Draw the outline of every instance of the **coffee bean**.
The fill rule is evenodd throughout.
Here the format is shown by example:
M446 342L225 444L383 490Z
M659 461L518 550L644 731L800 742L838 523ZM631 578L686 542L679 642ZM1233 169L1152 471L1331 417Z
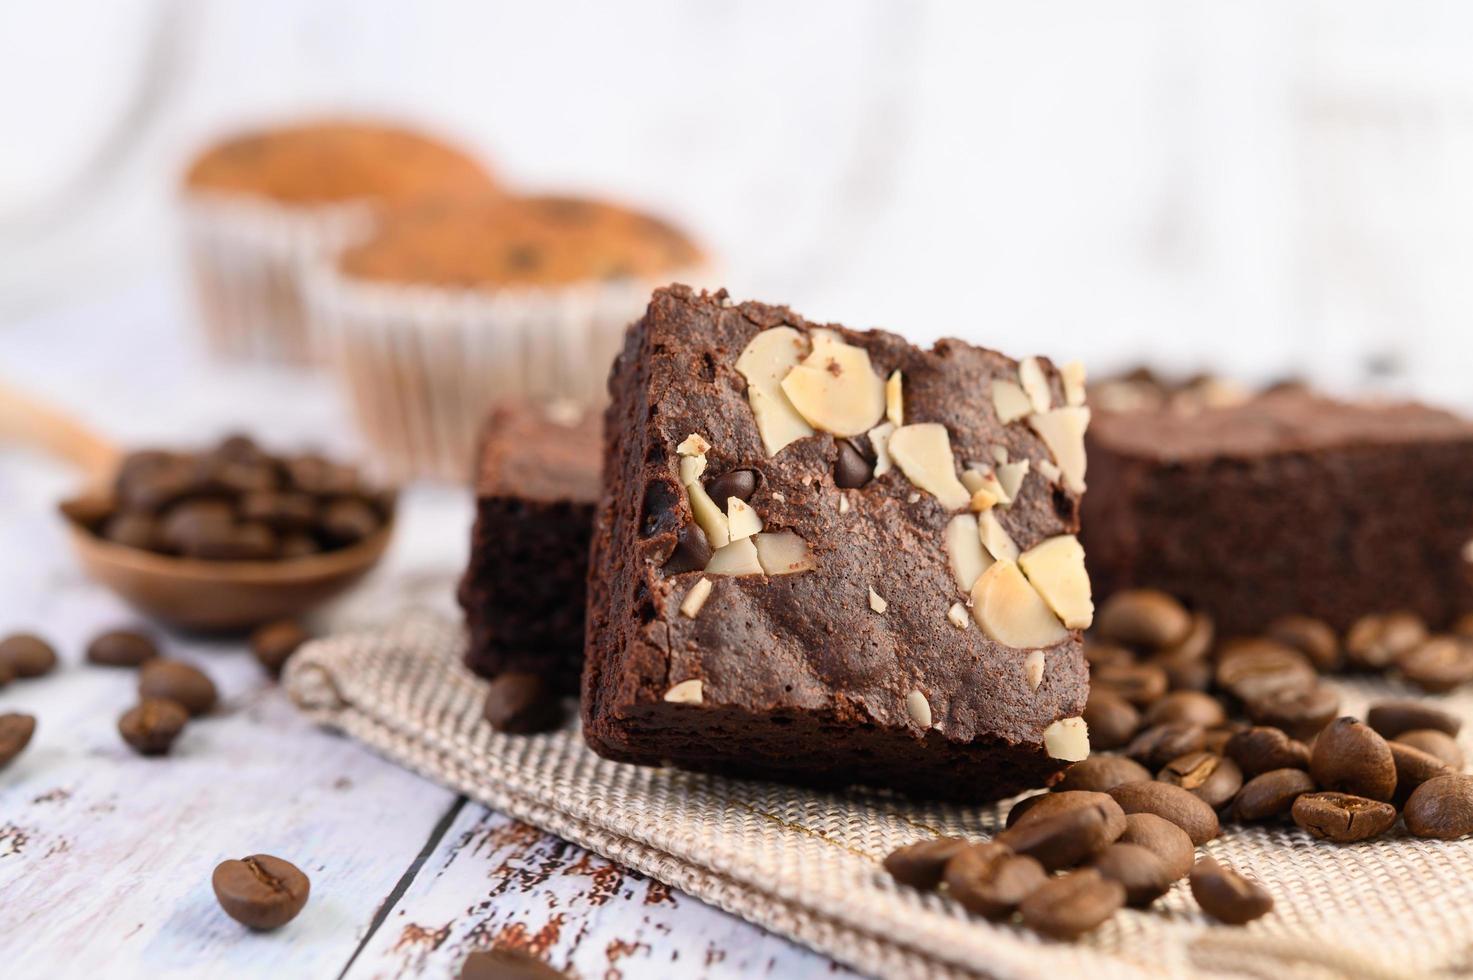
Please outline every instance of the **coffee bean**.
M1461 771L1464 766L1464 756L1455 739L1443 731L1432 729L1414 729L1400 733L1393 741L1420 749L1440 759L1455 771Z
M33 715L15 712L0 713L0 768L4 768L24 750L30 742L36 729L36 719Z
M1295 768L1308 770L1310 765L1310 752L1307 746L1291 738L1280 729L1261 726L1256 726L1234 735L1227 742L1224 754L1237 763L1246 777L1251 778L1268 771L1281 768Z
M1024 924L1035 931L1056 939L1067 940L1076 938L1098 927L1125 904L1125 888L1118 882L1105 878L1094 868L1086 868L1047 881L1020 903L1019 910Z
M253 523L234 524L222 536L202 540L183 552L187 557L219 561L244 561L249 562L275 560L278 556L278 538L265 524Z
M1397 811L1390 803L1351 794L1329 791L1301 794L1292 805L1291 814L1295 824L1313 836L1341 843L1351 843L1376 837L1390 829L1397 819Z
M1177 757L1201 750L1205 743L1205 730L1196 724L1172 723L1153 726L1139 733L1128 745L1125 750L1126 755L1151 769L1158 769Z
M678 531L675 547L663 566L663 571L667 574L677 574L704 569L712 554L707 537L699 525L692 521Z
M1148 769L1128 757L1116 755L1092 755L1070 767L1055 788L1061 791L1087 791L1105 793L1115 786L1130 782L1150 781L1153 777Z
M1260 821L1280 818L1287 815L1298 796L1314 791L1316 787L1312 778L1307 772L1297 769L1286 768L1267 771L1256 776L1243 785L1233 802L1233 814L1236 819L1244 821Z
M1126 815L1126 830L1117 838L1117 843L1138 845L1149 850L1162 860L1173 881L1186 877L1195 861L1195 847L1187 833L1175 824L1153 813L1141 812Z
M1396 666L1407 681L1428 692L1439 693L1451 691L1473 679L1473 641L1458 637L1441 636L1432 638L1398 654L1396 660Z
M321 549L313 537L305 534L286 534L280 541L278 557L284 560L306 557L320 553Z
M240 516L247 521L260 522L279 532L300 532L309 529L317 517L317 504L315 499L309 495L297 492L282 492L269 491L248 494L240 499Z
M1041 864L1031 857L1014 853L1007 847L997 842L966 846L948 861L944 870L947 893L972 913L990 918L996 918L1008 915L1029 895L1048 880L1047 873Z
M834 479L837 487L846 489L861 488L873 478L874 466L856 449L847 440L837 440L836 445L837 454L835 464Z
M201 555L230 537L234 528L235 516L232 506L224 500L205 499L184 501L170 508L160 524L160 537L166 548L186 555Z
M1292 648L1266 639L1236 641L1224 650L1218 660L1215 677L1218 686L1228 691L1245 703L1250 703L1280 692L1312 689L1318 682L1318 675L1313 666L1303 654Z
M54 648L41 637L28 633L15 633L0 640L0 661L14 678L33 678L45 675L56 667L58 660Z
M1194 657L1182 657L1178 655L1157 655L1145 661L1147 665L1158 669L1166 674L1169 690L1174 691L1205 692L1211 687L1213 676L1213 665L1209 659Z
M1090 866L1101 873L1102 877L1119 882L1125 888L1127 905L1138 908L1144 908L1169 891L1174 879L1163 860L1150 850L1139 845L1118 842L1108 846L1093 859Z
M227 860L217 866L212 877L213 890L223 910L235 920L253 930L272 930L294 919L307 902L310 890L309 878L293 864L277 857L257 854L238 860Z
M883 861L884 868L897 882L924 890L932 890L941 882L947 861L971 845L963 839L954 837L943 837L915 842L893 851Z
M463 963L459 975L459 980L559 980L567 977L529 952L509 947L497 947L490 950L472 952Z
M1418 786L1431 779L1454 772L1443 760L1422 750L1401 742L1393 741L1389 743L1395 765L1397 778L1393 802L1403 806L1407 799Z
M750 469L735 469L706 482L705 487L709 496L724 512L729 498L734 497L748 503L757 489L757 473Z
M162 537L158 523L152 515L141 511L125 511L111 516L103 526L101 533L104 539L123 546L137 549L155 551L168 549Z
M1414 835L1427 838L1454 839L1473 834L1473 777L1460 774L1448 774L1431 779L1419 786L1411 795L1406 804L1405 817L1407 828Z
M1207 729L1204 734L1203 750L1212 752L1219 755L1226 755L1225 748L1230 739L1244 728L1240 725L1230 723L1222 726Z
M1272 896L1259 884L1226 867L1221 866L1212 857L1204 857L1196 863L1189 877L1191 891L1198 904L1212 917L1227 924L1240 925L1261 917L1271 911L1274 904Z
M1206 694L1195 691L1175 691L1165 696L1155 703L1146 711L1144 720L1147 725L1157 725L1169 723L1184 723L1199 726L1205 729L1224 724L1227 720L1226 711L1218 700Z
M1127 666L1135 663L1137 659L1133 651L1117 644L1103 642L1087 635L1083 645L1085 658L1092 670L1099 666Z
M1210 652L1215 636L1215 627L1211 617L1203 613L1193 613L1191 617L1191 625L1185 636L1173 644L1160 649L1157 660L1192 661L1203 661Z
M1419 617L1409 612L1386 613L1364 616L1350 627L1345 640L1345 656L1348 666L1358 669L1378 671L1389 667L1400 653L1426 640L1427 633L1425 625Z
M1461 718L1434 706L1424 699L1400 699L1379 702L1371 706L1367 715L1367 723L1385 738L1396 738L1404 732L1419 729L1434 729L1444 732L1450 736L1455 736L1460 732Z
M356 470L349 466L334 463L318 455L310 453L287 458L282 461L290 484L293 488L320 498L325 498L352 494L359 489L360 481Z
M158 648L148 636L134 631L116 630L98 635L88 646L86 652L87 661L97 665L120 667L137 667L159 656Z
M564 715L562 701L539 674L511 672L499 675L489 685L482 715L495 731L513 734L532 734L556 730L562 723Z
M188 712L179 704L171 700L160 698L148 698L122 715L118 723L118 730L124 741L138 753L145 756L155 756L167 754L189 720Z
M1175 824L1185 831L1194 845L1199 846L1216 837L1219 831L1218 818L1212 807L1196 796L1181 787L1161 782L1121 784L1109 792L1126 814L1141 813L1153 813Z
M1179 643L1187 636L1193 625L1191 616L1176 599L1159 590L1139 589L1117 592L1105 601L1095 619L1095 626L1100 636L1123 644L1151 648L1160 648Z
M210 678L197 668L180 661L161 659L155 659L144 663L139 672L138 691L140 699L160 698L175 701L193 716L199 716L211 710L217 701L217 690Z
M1273 620L1266 629L1265 634L1268 638L1296 649L1305 655L1320 673L1331 673L1338 669L1341 659L1340 645L1336 632L1328 623L1310 616L1298 615L1286 615Z
M1340 701L1339 695L1327 685L1317 685L1306 689L1289 689L1272 692L1264 697L1248 702L1247 713L1256 724L1278 728L1295 738L1310 739L1335 718L1339 711Z
M1012 828L1027 819L1040 819L1073 809L1089 807L1111 799L1107 793L1099 792L1070 790L1036 794L1018 801L1011 809L1005 821L1005 827Z
M1164 671L1159 667L1147 664L1132 664L1128 665L1102 665L1091 670L1091 686L1099 685L1111 691L1138 707L1147 707L1163 697L1168 691L1168 679Z
M333 500L322 511L320 526L321 532L326 539L341 547L359 543L379 530L381 521L377 511L364 500L350 497Z
M1215 809L1221 808L1234 798L1243 785L1242 770L1231 760L1203 750L1176 758L1167 764L1156 777L1159 781L1182 787Z
M1392 799L1396 783L1396 767L1390 748L1382 737L1366 725L1351 717L1342 717L1329 724L1316 738L1311 757L1310 771L1317 784L1324 789L1384 801Z
M287 661L301 645L312 637L297 621L281 620L260 626L250 635L249 646L258 661L273 678L279 676Z
M993 840L1019 854L1025 854L1033 858L1049 871L1072 867L1081 863L1115 840L1125 828L1125 816L1118 804L1107 798L1087 806L1071 808L1059 813L1037 817L1030 813L1013 826L999 833Z
M1139 711L1127 701L1112 691L1094 686L1090 691L1083 713L1092 746L1098 750L1107 750L1122 747L1128 743L1140 726L1141 718Z

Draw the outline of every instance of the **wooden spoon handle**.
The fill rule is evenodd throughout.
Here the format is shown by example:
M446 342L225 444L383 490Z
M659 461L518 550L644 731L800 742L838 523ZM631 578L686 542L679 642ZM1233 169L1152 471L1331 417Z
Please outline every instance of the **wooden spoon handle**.
M99 483L110 480L121 458L121 450L108 440L62 410L0 381L0 441L16 442L71 463L84 470L89 481Z

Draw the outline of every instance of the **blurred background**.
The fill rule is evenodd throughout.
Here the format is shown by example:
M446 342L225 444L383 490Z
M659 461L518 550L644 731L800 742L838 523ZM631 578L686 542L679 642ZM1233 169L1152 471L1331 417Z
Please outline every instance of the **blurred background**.
M612 197L675 220L709 250L733 295L788 303L809 317L888 327L922 341L949 334L1010 351L1084 359L1096 375L1143 361L1174 371L1212 370L1256 382L1296 373L1341 391L1373 385L1469 406L1473 329L1473 5L1451 2L1128 0L1032 4L830 0L826 2L390 2L386 0L51 0L0 5L0 377L65 385L68 357L95 368L89 386L163 362L186 371L197 341L181 264L176 201L182 170L206 144L242 127L322 114L386 115L453 136L521 190L557 189ZM272 369L245 368L210 380L257 396L293 385ZM129 390L186 409L194 390L180 378L168 392ZM198 398L206 423L241 413ZM131 413L119 412L112 425L128 436Z

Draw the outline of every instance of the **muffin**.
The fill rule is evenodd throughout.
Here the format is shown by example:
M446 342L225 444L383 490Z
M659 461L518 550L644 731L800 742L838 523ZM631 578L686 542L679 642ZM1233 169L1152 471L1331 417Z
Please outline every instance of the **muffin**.
M191 164L183 179L182 200L186 245L209 345L215 353L301 363L313 360L317 352L304 312L300 281L302 264L313 256L333 252L371 233L379 210L434 194L488 195L496 193L496 183L481 164L466 153L426 135L382 123L324 120L236 135L208 149Z
M625 326L641 313L654 287L700 274L703 252L687 235L655 217L607 202L563 196L425 200L387 212L372 237L317 265L308 279L309 309L366 438L396 477L427 476L463 481L470 473L478 430L492 402L560 400L591 407L602 403L607 370L621 343Z

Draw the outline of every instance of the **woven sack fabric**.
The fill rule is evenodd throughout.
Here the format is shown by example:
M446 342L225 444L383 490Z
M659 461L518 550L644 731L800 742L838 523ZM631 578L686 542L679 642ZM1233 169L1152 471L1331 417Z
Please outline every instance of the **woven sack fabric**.
M1184 881L1147 911L1124 910L1090 936L1072 944L1041 939L1019 926L976 919L942 897L896 885L879 867L884 856L898 846L941 833L988 839L1000 826L1009 804L970 807L920 802L864 789L833 793L620 764L601 759L585 746L576 728L541 736L498 735L480 718L486 685L460 665L465 639L459 625L429 612L412 612L380 628L313 641L292 658L284 680L293 699L317 721L355 737L390 759L447 786L872 975L888 977L1102 978L1115 977L1414 977L1473 975L1473 839L1448 842L1415 839L1400 831L1356 846L1318 842L1294 827L1231 826L1201 851L1262 881L1277 899L1274 913L1246 927L1219 926L1200 913ZM1338 681L1345 713L1362 714L1368 702L1403 693L1385 681ZM1440 702L1465 719L1464 748L1473 725L1473 696L1465 693Z

